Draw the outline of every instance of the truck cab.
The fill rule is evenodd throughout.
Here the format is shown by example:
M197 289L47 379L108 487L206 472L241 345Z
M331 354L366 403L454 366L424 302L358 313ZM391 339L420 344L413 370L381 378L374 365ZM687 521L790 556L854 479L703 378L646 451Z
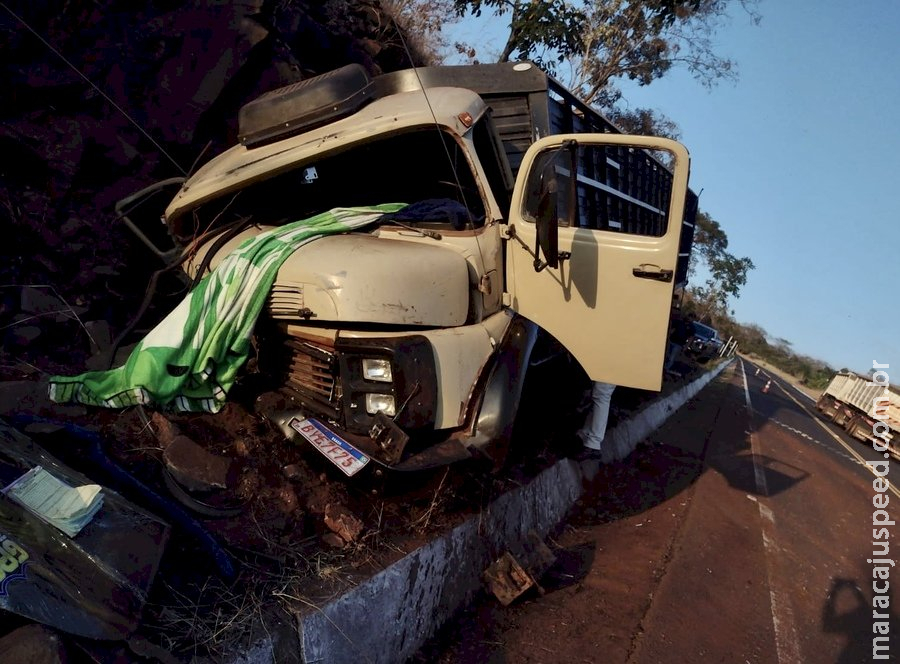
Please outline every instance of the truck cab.
M273 383L262 408L287 437L313 446L348 476L373 469L418 470L482 454L498 460L508 446L525 376L538 336L551 336L569 352L591 379L644 389L659 390L673 287L685 278L693 226L685 216L689 158L682 145L667 139L623 135L530 63L416 69L370 78L355 64L265 95L241 109L239 144L210 161L186 181L165 212L165 222L176 243L191 255L183 264L190 277L202 276L248 238L331 209L394 203L401 208L354 232L323 237L297 248L281 266L256 329L258 367Z

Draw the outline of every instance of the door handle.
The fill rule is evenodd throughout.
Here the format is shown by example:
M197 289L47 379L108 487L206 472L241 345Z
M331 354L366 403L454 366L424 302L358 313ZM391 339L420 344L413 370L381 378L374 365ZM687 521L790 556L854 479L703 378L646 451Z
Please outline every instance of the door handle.
M633 277L648 279L664 282L668 282L672 281L674 275L674 271L669 269L663 269L659 266L654 264L642 264L633 268Z

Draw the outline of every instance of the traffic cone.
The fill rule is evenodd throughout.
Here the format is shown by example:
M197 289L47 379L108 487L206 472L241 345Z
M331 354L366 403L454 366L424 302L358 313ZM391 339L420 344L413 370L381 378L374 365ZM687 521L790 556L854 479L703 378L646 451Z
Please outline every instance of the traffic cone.
M762 389L762 393L766 394L767 392L768 394L771 384L771 380L768 380L765 385Z

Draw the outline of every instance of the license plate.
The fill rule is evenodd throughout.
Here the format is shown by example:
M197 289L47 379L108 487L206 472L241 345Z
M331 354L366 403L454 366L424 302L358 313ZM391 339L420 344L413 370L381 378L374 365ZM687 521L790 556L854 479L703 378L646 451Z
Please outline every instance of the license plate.
M343 472L348 476L352 476L361 470L371 459L318 421L312 418L306 419L293 418L289 425Z

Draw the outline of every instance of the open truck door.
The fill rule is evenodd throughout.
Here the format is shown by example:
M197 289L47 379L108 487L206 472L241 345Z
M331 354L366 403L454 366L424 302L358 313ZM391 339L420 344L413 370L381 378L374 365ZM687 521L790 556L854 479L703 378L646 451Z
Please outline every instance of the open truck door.
M689 155L681 143L663 138L610 134L561 134L539 140L528 149L518 174L510 207L507 276L511 307L549 332L572 353L593 380L648 390L660 390L689 170Z

